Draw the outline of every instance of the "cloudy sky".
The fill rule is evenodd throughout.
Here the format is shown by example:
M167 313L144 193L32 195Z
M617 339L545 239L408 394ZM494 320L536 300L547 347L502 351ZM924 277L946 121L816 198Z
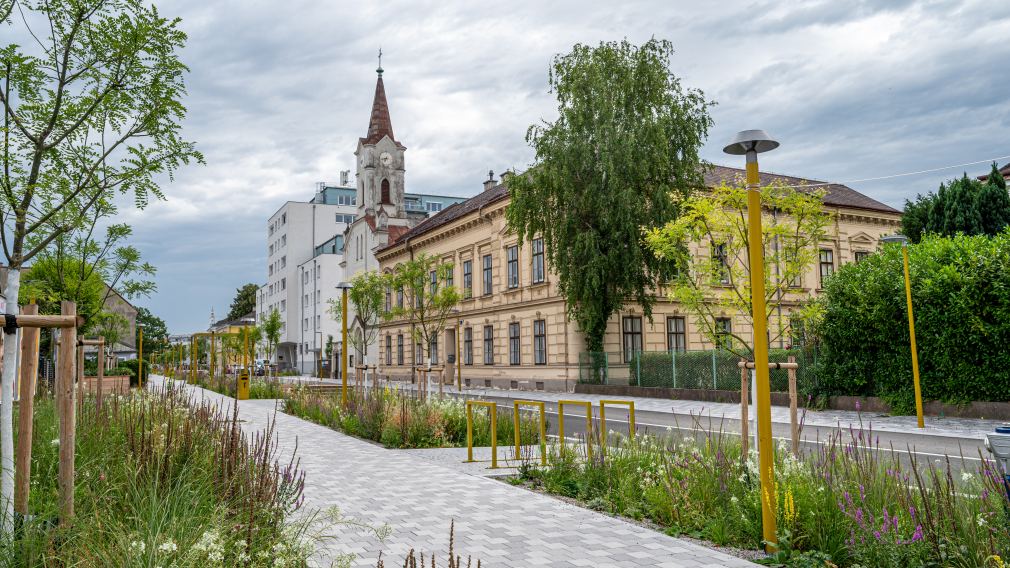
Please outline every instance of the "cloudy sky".
M1010 82L1004 77L1010 56L1010 2L809 1L753 0L710 2L678 1L478 2L389 2L164 0L157 3L164 15L179 16L190 39L183 60L191 67L186 134L204 153L208 164L185 169L165 189L168 198L143 212L123 211L136 228L135 243L159 269L159 292L138 302L164 317L174 333L205 327L212 306L221 318L238 285L266 280L266 219L287 200L309 200L316 181L337 181L340 170L351 168L356 139L365 134L375 80L376 53L381 45L386 87L395 133L407 147L407 191L469 196L478 191L488 169L523 168L532 158L523 136L530 123L555 117L554 102L546 86L550 58L575 44L626 39L638 44L653 36L672 40L677 50L671 70L717 103L704 158L719 164L738 165L720 150L737 130L763 127L783 143L780 149L762 157L763 170L842 182L1010 156ZM940 172L850 185L893 206L962 171L950 168ZM964 167L972 174L987 171L986 165Z

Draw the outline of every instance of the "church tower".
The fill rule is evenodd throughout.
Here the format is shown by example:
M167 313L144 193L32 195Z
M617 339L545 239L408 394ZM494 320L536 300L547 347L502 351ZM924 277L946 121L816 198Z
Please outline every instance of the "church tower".
M384 221L390 218L405 218L404 203L404 154L406 147L399 143L394 136L383 82L380 52L379 65L376 71L378 75L367 134L360 139L355 153L357 172L357 200L359 216L373 216Z

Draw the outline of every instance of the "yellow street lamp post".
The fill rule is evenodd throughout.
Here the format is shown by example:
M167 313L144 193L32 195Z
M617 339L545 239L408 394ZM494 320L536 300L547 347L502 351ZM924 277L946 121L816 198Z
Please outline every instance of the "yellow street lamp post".
M341 379L342 383L341 390L341 399L342 405L346 405L347 401L348 343L348 293L352 286L350 282L339 282L336 287L342 291L341 324L341 334L342 339L341 346Z
M918 428L924 428L923 404L922 400L914 320L909 267L908 240L904 235L897 234L891 236L881 237L881 243L900 243L902 247L904 276L909 328L915 400L916 400L917 420Z
M777 541L776 528L776 517L777 501L775 493L774 460L771 425L767 319L765 300L764 261L762 231L762 212L757 154L776 149L780 144L761 130L747 130L738 133L724 149L725 154L744 155L746 159L746 179L748 190L748 231L753 331L753 345L756 376L756 411L757 415L759 464L761 488L763 539L769 552L774 550Z

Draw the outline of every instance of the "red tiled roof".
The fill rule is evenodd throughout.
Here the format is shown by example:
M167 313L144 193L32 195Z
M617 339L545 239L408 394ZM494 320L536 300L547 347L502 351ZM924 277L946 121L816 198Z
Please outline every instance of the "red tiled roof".
M507 198L508 192L505 185L499 184L461 203L454 204L432 217L426 219L394 240L391 235L389 244L380 251L396 246L400 241L422 235L430 231L448 224L472 212ZM821 189L825 191L824 201L825 205L866 210L891 214L901 214L899 211L842 184L828 184L823 186L811 187L811 191ZM704 175L706 187L712 187L723 182L733 182L746 174L743 169L720 166L713 166ZM791 185L803 185L825 183L791 176L760 172L760 184L765 185L776 181Z
M508 193L505 185L500 184L490 189L483 191L477 195L461 203L454 203L437 214L424 220L420 223L402 234L395 240L391 237L388 245L381 250L395 246L400 241L420 235L434 229L445 225L469 213L508 197Z
M365 138L361 138L361 143L366 144L375 144L385 136L389 136L392 141L396 142L393 133L382 77L380 72L377 80L370 119L367 134Z
M408 232L410 228L406 226L401 226L398 225L394 226L388 226L388 242L393 243L400 239L402 235Z
M1008 163L997 170L1005 178L1010 178L1010 163ZM977 176L977 179L984 182L988 180L990 174L986 174Z
M826 205L859 209L894 214L901 214L898 210L865 195L844 185L828 183L824 185L798 189L821 190L825 191L824 201ZM713 187L723 182L730 183L745 177L745 170L737 168L716 165L711 167L704 175L706 187ZM822 184L826 182L764 172L759 172L759 185L766 185L777 182L795 186L797 185Z

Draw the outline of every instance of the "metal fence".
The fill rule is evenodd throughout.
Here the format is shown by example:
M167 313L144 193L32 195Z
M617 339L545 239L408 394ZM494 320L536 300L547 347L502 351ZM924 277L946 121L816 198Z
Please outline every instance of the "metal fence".
M634 352L626 362L622 353L598 353L584 352L579 355L579 382L589 384L609 384L672 388L740 391L740 357L725 350L705 350L701 351L652 351ZM797 381L800 386L816 384L816 351L811 349L771 349L769 359L773 362L786 362L789 356L795 357L798 364ZM788 375L786 370L771 370L771 391L788 392Z

